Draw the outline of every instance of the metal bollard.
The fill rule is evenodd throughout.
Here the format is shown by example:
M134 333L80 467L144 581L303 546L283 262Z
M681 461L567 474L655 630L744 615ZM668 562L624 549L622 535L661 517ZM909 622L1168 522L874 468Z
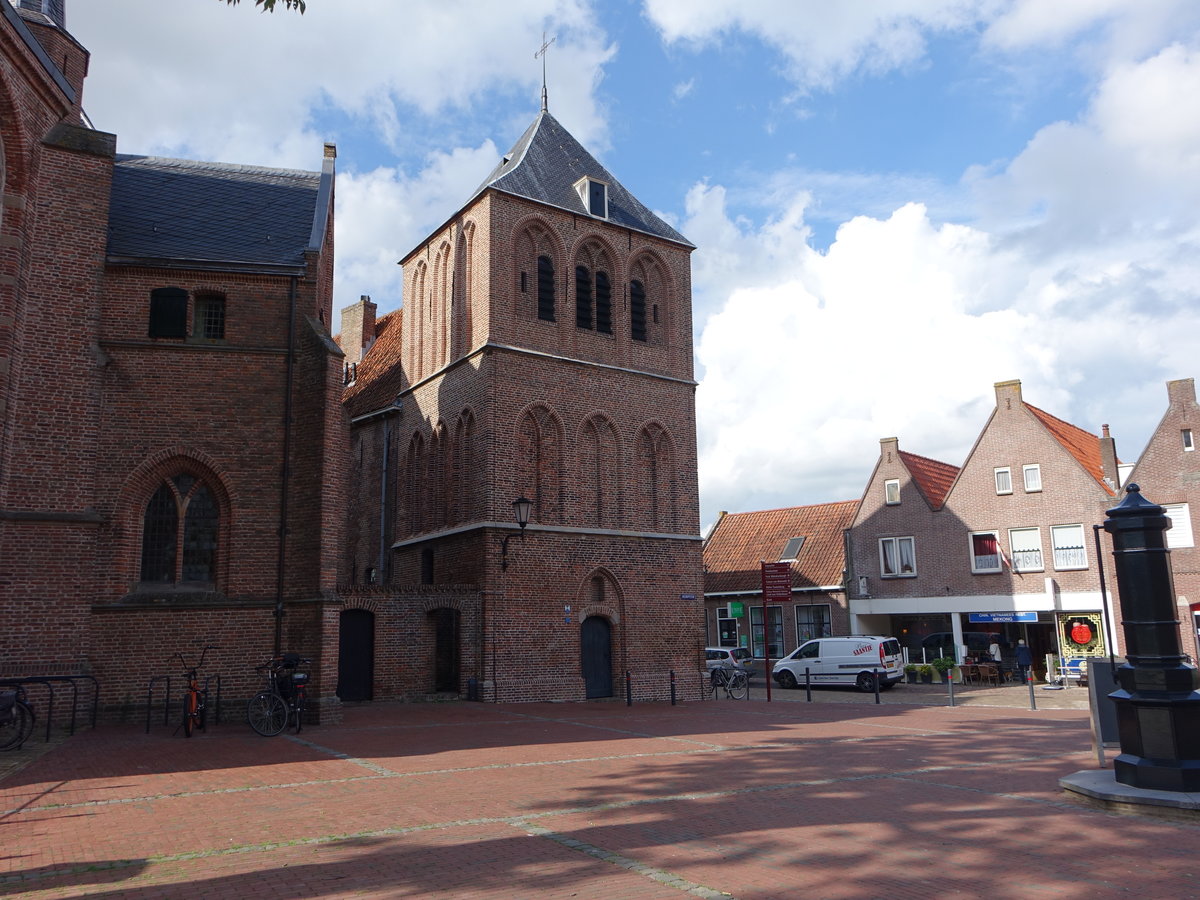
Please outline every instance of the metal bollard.
M875 701L877 705L881 703L880 694L880 678L879 671L873 668L872 672L873 676L873 682Z
M670 670L669 676L670 678L670 699L671 705L676 705L676 676L674 670Z
M806 694L806 698L807 702L812 702L811 679L811 669L806 666L805 672Z
M1026 674L1026 681L1028 685L1030 704L1031 710L1036 710L1036 699L1033 680L1032 666L1030 667Z
M626 700L627 707L632 705L632 699L631 676L630 672L627 670L625 674Z
M953 674L953 670L949 670L946 674L948 693L950 708L955 706Z

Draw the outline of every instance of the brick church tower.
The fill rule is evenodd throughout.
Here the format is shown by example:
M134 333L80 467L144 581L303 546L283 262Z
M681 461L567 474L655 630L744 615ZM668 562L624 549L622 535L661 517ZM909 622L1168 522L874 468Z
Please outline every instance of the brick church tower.
M346 393L353 443L349 557L342 565L356 574L342 617L341 698L448 692L491 700L583 699L625 695L626 671L634 697L666 699L674 670L682 697L698 690L703 621L691 335L690 242L647 209L580 145L544 107L531 126L459 211L403 259L405 307L377 320L369 297L343 311L342 341L352 382ZM514 520L514 500L532 501L527 527Z

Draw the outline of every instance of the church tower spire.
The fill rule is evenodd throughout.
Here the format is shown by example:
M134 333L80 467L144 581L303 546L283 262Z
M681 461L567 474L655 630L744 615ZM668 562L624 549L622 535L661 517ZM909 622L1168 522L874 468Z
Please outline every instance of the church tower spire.
M543 42L540 48L534 55L535 59L542 58L543 80L541 96L541 108L542 112L548 112L548 96L546 82L546 64L545 59L548 48L557 39L552 37L547 42L545 30L543 33Z

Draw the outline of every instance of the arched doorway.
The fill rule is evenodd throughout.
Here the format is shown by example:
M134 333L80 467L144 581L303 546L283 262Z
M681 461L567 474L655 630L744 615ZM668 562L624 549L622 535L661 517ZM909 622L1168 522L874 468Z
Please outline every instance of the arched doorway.
M343 701L364 701L373 699L373 663L375 616L371 611L363 609L348 609L342 611L339 618L339 652L337 696Z
M581 658L582 672L585 684L585 695L587 699L603 698L613 696L612 661L611 656L611 625L607 619L597 616L589 616L581 623Z
M459 611L451 608L440 608L431 611L429 615L433 621L435 641L434 666L434 691L439 692L459 692Z

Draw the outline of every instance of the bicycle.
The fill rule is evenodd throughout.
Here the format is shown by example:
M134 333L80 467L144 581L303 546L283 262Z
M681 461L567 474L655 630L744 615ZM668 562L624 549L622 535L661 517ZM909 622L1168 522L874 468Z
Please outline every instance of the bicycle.
M190 668L180 652L175 654L185 669L185 693L183 703L183 711L182 726L186 737L191 738L197 726L201 731L206 731L207 687L200 688L198 672L203 666L208 651L217 648L211 644L203 648L202 655L197 665Z
M719 689L724 689L727 697L734 699L746 699L749 694L749 675L741 669L730 669L722 667L717 667L712 670L710 674L709 692L715 697Z
M14 690L0 692L0 751L19 750L32 733L35 724L36 714L33 706L29 703L24 688L18 684Z
M262 736L276 736L288 726L289 721L293 722L297 733L302 730L307 698L307 673L296 670L301 667L310 665L311 661L293 653L286 653L254 668L260 674L266 673L267 687L255 695L249 702L247 709L247 721L253 729Z

